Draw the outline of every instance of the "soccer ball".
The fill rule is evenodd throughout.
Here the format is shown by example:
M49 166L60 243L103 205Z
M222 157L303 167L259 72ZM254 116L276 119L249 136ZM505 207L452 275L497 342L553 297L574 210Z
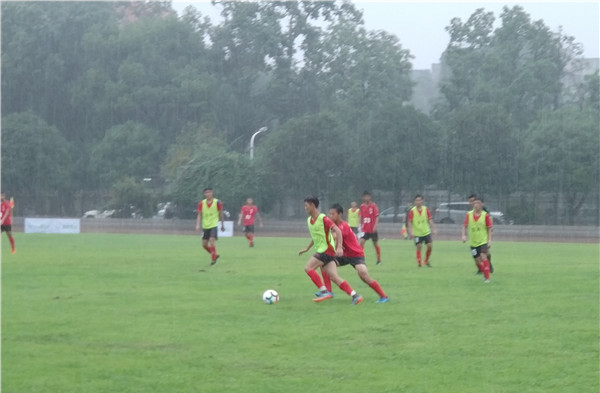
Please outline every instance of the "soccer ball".
M264 292L262 296L262 300L267 304L273 304L278 302L279 300L279 295L276 290L269 289Z

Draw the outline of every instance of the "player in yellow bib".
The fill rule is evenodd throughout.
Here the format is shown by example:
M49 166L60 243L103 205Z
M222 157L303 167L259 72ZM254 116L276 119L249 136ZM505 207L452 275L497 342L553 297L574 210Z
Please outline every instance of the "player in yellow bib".
M360 219L360 210L357 204L354 200L352 203L351 201L351 206L347 211L347 221L348 225L357 238L358 238Z
M198 212L196 225L196 229L198 232L202 228L203 234L202 243L204 248L211 256L211 265L215 265L219 257L216 250L216 246L215 242L218 237L218 224L221 220L221 231L225 231L222 207L222 202L215 198L214 199L213 188L208 188L204 189L204 198L198 205Z
M464 224L462 230L462 238L463 244L467 239L466 232L468 229L468 236L471 249L471 253L478 267L484 275L484 283L490 283L490 266L487 257L488 250L491 246L492 238L492 221L489 214L481 209L483 205L480 198L475 197L473 203L473 210L466 214Z
M431 230L433 227L433 233L437 235L437 230L435 227L430 211L427 207L423 205L423 197L420 195L416 195L414 199L414 207L409 210L407 218L407 228L409 237L414 238L415 244L417 248L416 255L418 267L422 267L422 260L421 256L422 244L425 243L427 247L424 263L426 266L431 267L429 260L432 252L432 243Z

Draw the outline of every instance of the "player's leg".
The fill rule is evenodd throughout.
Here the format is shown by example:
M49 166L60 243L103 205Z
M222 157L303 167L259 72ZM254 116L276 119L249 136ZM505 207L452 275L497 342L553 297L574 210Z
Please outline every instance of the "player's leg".
M363 238L362 236L359 241L360 246L364 249L364 247L366 240L363 234Z
M216 246L216 241L218 238L218 231L217 227L211 229L210 234L209 242L209 246L211 254L211 258L212 262L211 265L214 265L217 261L219 257L217 253Z
M203 236L202 241L202 245L205 250L210 254L212 254L211 247L210 249L209 241L210 237L205 233Z
M422 249L422 243L418 237L415 237L416 247L416 257L418 265L418 267L421 267L422 265L422 259L421 255Z
M324 268L325 267L321 267L321 274L323 278L323 282L327 290L331 293L332 293L331 279Z
M487 248L486 246L482 246L482 250L480 254L481 263L483 267L483 271L484 277L486 283L489 282L490 276L490 267L487 255Z
M379 233L375 232L372 234L372 238L376 253L377 257L377 261L376 263L377 265L381 264L381 253L380 248L378 244L378 234Z
M432 251L432 242L431 237L428 237L426 245L426 254L424 263L429 267L431 267L429 261Z
M319 254L315 254L308 260L306 265L304 269L307 274L313 282L316 285L320 292L327 292L327 288L324 285L319 275L316 271L317 268L323 267L324 263L318 259Z
M16 253L15 243L11 228L6 228L8 229L3 229L4 232L6 232L8 238L11 246L11 253Z
M489 263L490 271L490 273L494 273L494 269L492 263L492 258L491 253L488 247L487 259Z
M338 275L337 271L337 267L334 261L325 264L324 268L329 276L333 282L335 282L338 287L352 297L352 304L357 304L363 301L363 297L356 292L352 288L347 282ZM318 301L316 298L312 300Z
M390 299L381 288L377 281L373 279L369 276L367 266L363 263L358 263L354 265L354 266L361 280L371 287L381 298L377 301L382 303L386 302Z

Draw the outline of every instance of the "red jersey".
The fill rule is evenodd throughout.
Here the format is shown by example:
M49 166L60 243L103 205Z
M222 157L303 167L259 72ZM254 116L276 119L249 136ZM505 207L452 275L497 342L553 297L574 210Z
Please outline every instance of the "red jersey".
M364 252L351 228L346 221L342 221L338 224L336 224L342 233L343 241L343 256L348 257L364 257Z
M374 233L374 227L376 219L379 215L378 207L374 202L370 202L368 205L364 203L361 204L360 209L361 224L362 232L367 233Z
M12 206L10 201L6 200L6 201L0 203L0 219L4 219L2 225L12 225L12 219L11 210Z
M255 216L258 212L258 208L254 205L243 205L240 213L243 218L243 226L247 226L254 225L254 222Z
M486 214L485 217L485 223L487 228L491 228L492 226L492 220L490 214ZM468 222L469 216L468 213L465 217L464 224L465 227L468 226ZM473 212L473 218L476 222L481 216L481 214L477 216Z
M217 207L218 211L221 211L222 209L222 202L219 200L217 200ZM200 201L198 205L198 212L200 213L202 210L202 201ZM213 202L209 203L207 201L207 205L210 207L214 201L214 199L213 198Z

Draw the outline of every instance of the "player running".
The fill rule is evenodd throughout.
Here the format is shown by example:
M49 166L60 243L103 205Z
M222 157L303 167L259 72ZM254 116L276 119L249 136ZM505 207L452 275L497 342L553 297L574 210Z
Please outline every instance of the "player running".
M478 197L474 197L473 205L474 209L466 214L464 224L462 228L462 239L463 243L467 241L466 232L468 228L468 232L472 255L478 267L484 275L484 283L490 283L490 266L487 257L488 250L491 246L492 238L492 221L489 214L482 210L482 202Z
M238 221L238 225L242 225L242 218L243 220L243 232L248 240L249 242L249 247L254 247L254 224L255 218L257 219L261 228L263 227L262 219L258 211L258 207L253 204L253 198L247 198L246 203L241 209Z
M14 206L14 202L11 197L11 200L7 200L5 192L0 192L0 222L1 232L6 232L8 238L11 245L11 253L14 254L16 253L15 242L14 238L12 234L12 218Z
M379 213L377 205L371 200L371 195L369 191L364 191L363 196L363 202L360 207L361 228L364 234L360 240L360 245L364 248L365 241L371 239L375 248L377 256L377 265L381 264L381 257L380 248L378 244L378 232L377 232L379 220Z
M358 207L357 203L353 201L352 203L351 201L351 206L347 211L347 222L350 228L355 235L355 237L357 237L359 232L360 216L360 210Z
M218 222L221 221L221 231L225 231L222 207L222 202L215 198L214 197L212 188L205 188L203 193L205 198L198 205L198 212L196 226L197 231L203 230L202 244L204 249L211 255L211 265L216 264L220 255L217 254L215 242L218 238Z
M315 269L319 267L323 268L327 275L333 281L345 292L352 297L352 304L358 304L364 300L362 296L355 292L347 282L338 276L335 258L343 255L342 240L342 234L339 228L324 214L319 212L319 200L315 197L308 197L304 199L304 207L309 216L307 219L308 228L312 239L308 246L304 249L299 251L299 256L309 251L314 244L316 253L310 258L305 267L305 271L320 291L319 297L312 300L316 303L333 297L331 293L322 282L321 278Z
M490 273L494 273L494 269L492 263L492 259L491 252L488 247L488 252L487 254L488 260L490 267ZM472 208L473 208L473 203L476 197L475 193L470 195L468 196L468 200ZM485 205L483 205L482 210L486 212L489 216L491 220L493 224L493 219ZM477 274L482 274L482 272L478 269L476 273ZM483 204L483 199L481 199L482 203Z
M423 205L423 199L422 195L416 195L414 199L414 207L408 212L407 223L408 234L410 238L414 238L416 248L416 256L418 267L422 267L422 259L421 254L422 248L422 244L425 243L427 247L424 263L426 266L431 267L429 261L432 251L432 245L431 228L433 228L433 233L437 235L437 230L435 227L430 211L427 207Z
M340 230L342 235L343 242L343 256L335 258L338 262L339 266L352 265L363 282L370 286L380 297L377 303L385 303L389 301L389 298L381 288L379 284L369 276L365 261L364 251L358 242L355 235L347 222L343 221L343 207L339 204L333 204L329 211L329 217Z

